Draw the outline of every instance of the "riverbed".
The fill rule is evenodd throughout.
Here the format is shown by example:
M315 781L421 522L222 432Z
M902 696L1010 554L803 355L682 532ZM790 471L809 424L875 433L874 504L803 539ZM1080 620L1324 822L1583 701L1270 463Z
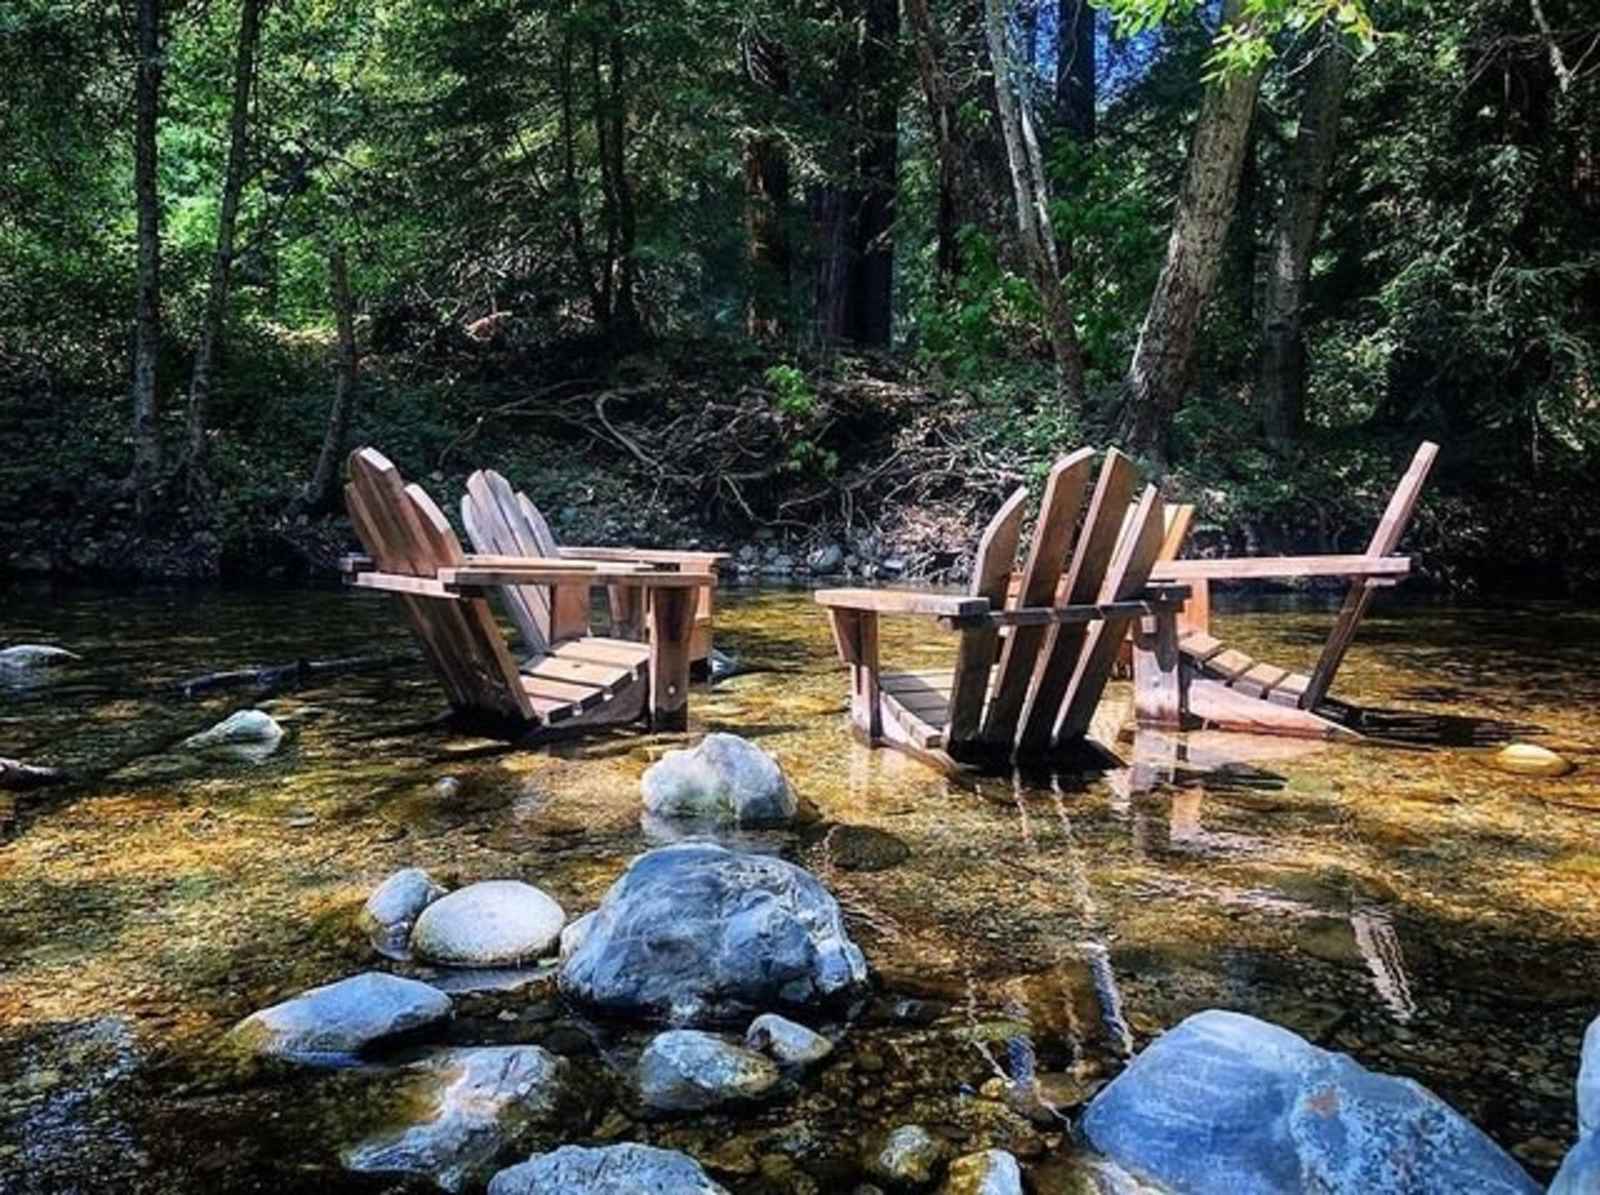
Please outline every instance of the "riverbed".
M409 651L405 629L383 597L336 590L5 590L0 642L56 642L86 658L0 688L0 754L103 778L21 798L0 867L0 1192L381 1191L406 1187L345 1172L339 1151L394 1115L391 1068L241 1075L215 1048L225 1030L254 1009L381 963L354 924L365 897L392 870L420 865L448 884L518 877L549 891L572 916L592 908L631 857L657 843L640 827L639 775L661 753L712 729L743 734L773 753L817 816L807 827L756 842L813 870L837 896L874 972L876 996L841 1025L834 1057L790 1099L743 1113L653 1120L618 1094L573 1141L640 1141L687 1150L736 1195L851 1189L872 1134L915 1120L964 1148L1000 1143L1021 1157L1038 1192L1071 1191L1070 1112L1142 1045L1190 1013L1215 1006L1255 1014L1433 1089L1547 1180L1575 1133L1572 1093L1582 1030L1600 1003L1600 613L1550 605L1486 609L1383 603L1363 624L1335 691L1366 708L1382 742L1342 747L1218 734L1130 734L1127 685L1111 685L1095 726L1125 767L953 781L908 758L858 745L845 727L845 684L825 623L806 592L727 590L718 605L717 645L737 658L738 674L692 692L688 737L622 731L526 752L455 732L441 720L443 693L415 659L264 695L236 687L185 695L178 682L208 671ZM451 1042L536 1042L574 1059L610 1091L638 1049L631 1027L593 1023L541 984L463 999ZM1280 609L1260 600L1222 607L1213 630L1259 659L1309 664L1330 625L1323 605ZM250 706L272 713L289 735L266 759L194 759L178 746L191 733ZM926 622L890 620L882 654L894 666L938 666L952 644ZM1489 764L1494 749L1513 738L1556 748L1579 767L1556 779L1506 775ZM1027 1117L995 1094L1022 1067L1048 1078L1061 1114ZM884 831L907 849L867 860L837 851L836 825Z

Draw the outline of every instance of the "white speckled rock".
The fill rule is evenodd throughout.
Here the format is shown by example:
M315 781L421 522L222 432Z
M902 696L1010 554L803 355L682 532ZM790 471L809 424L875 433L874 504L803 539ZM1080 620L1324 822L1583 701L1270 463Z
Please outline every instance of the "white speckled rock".
M246 745L276 746L284 734L281 724L261 710L250 709L236 712L220 723L183 741L180 747L190 750L202 750L215 747Z
M691 750L670 752L645 772L641 784L646 812L658 818L684 818L717 821L745 826L783 823L793 818L799 803L775 758L736 734L712 733Z
M877 1149L870 1153L866 1160L866 1169L876 1177L894 1186L904 1187L925 1186L933 1181L945 1153L944 1145L919 1124L902 1125L888 1133Z
M745 1040L747 1047L766 1054L785 1065L806 1065L820 1061L832 1052L833 1045L827 1038L802 1025L775 1014L763 1014L755 1019L748 1028Z
M392 874L374 890L363 907L359 922L375 949L388 958L404 959L409 957L409 937L416 918L431 904L446 894L447 890L433 881L426 871L419 868L406 868Z
M344 1165L354 1172L424 1177L447 1192L456 1192L483 1181L495 1158L505 1150L517 1147L531 1129L559 1125L581 1132L587 1122L586 1112L571 1090L571 1064L535 1045L444 1049L412 1067L414 1088L405 1106L421 1110L421 1119L381 1132L344 1151Z
M594 1148L568 1145L499 1172L489 1184L488 1195L728 1195L727 1190L710 1179L697 1162L682 1153L633 1143Z
M445 965L481 967L515 965L538 959L555 945L565 922L565 914L558 903L541 890L519 881L503 880L476 883L431 902L419 915L411 932L410 947L416 958Z
M950 1165L939 1195L1023 1195L1022 1174L1016 1158L1005 1150L991 1149L958 1157Z
M760 1099L779 1081L779 1071L769 1059L711 1034L693 1030L673 1030L656 1035L642 1054L637 1068L641 1098L650 1107L664 1111L697 1111L732 1102Z
M379 972L369 972L309 990L289 1000L251 1014L230 1031L229 1045L240 1054L300 1061L339 1061L390 1039L413 1034L451 1016L451 998L430 985Z

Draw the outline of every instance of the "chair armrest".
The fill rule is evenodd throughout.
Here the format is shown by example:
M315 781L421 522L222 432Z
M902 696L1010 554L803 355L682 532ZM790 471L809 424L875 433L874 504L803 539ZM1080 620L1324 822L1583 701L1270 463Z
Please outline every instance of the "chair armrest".
M375 564L371 556L364 554L347 554L340 557L339 564L339 570L342 574L351 575L375 570Z
M1192 592L1188 586L1162 586L1145 590L1138 598L1106 603L1005 609L971 617L942 619L954 629L977 625L1002 626L1036 626L1058 624L1079 624L1102 620L1143 617L1182 607Z
M908 590L852 589L824 589L813 592L816 603L829 607L889 614L924 615L953 619L968 619L987 614L990 608L987 598Z
M1154 582L1177 582L1207 580L1232 580L1328 576L1358 578L1400 577L1410 573L1411 559L1403 556L1323 555L1319 556L1230 558L1162 561L1153 566L1149 578Z
M687 588L712 584L715 578L708 572L647 572L639 565L563 559L557 561L515 557L467 556L459 567L438 569L438 580L451 589L533 584L552 585L582 585L607 584L653 588Z
M562 546L557 550L562 559L576 558L600 561L632 561L653 564L671 564L697 572L714 571L717 566L731 558L731 554L688 550L650 549L626 547L577 546Z

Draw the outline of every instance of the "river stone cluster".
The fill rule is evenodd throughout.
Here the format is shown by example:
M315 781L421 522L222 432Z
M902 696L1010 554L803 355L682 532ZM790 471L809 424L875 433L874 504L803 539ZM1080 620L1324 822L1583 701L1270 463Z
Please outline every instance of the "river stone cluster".
M856 994L868 980L865 958L846 932L838 903L812 875L784 860L703 843L666 846L637 857L607 893L598 909L573 923L562 936L559 984L565 995L611 1013L664 1020L679 1025L726 1022L778 1007L799 1008Z
M1516 1162L1485 1134L1415 1081L1370 1072L1347 1056L1320 1049L1290 1031L1242 1014L1212 1010L1193 1015L1159 1038L1092 1101L1079 1127L1091 1145L1137 1178L1186 1195L1252 1195L1286 1191L1361 1192L1365 1195L1404 1195L1425 1190L1470 1195L1534 1195L1538 1188Z
M1596 1017L1588 1027L1584 1039L1576 1094L1578 1115L1579 1140L1566 1157L1549 1191L1549 1195L1593 1195L1600 1190L1600 1017Z
M782 825L793 818L798 808L798 799L774 757L738 735L712 732L691 750L671 751L645 771L641 786L646 814L663 819L688 819L741 826Z

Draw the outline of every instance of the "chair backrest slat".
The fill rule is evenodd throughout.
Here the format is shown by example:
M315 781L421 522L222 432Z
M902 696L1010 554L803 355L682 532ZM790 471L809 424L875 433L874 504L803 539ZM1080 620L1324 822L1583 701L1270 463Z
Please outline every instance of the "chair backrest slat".
M1085 604L1095 601L1114 553L1137 482L1137 470L1127 457L1113 449L1106 453L1067 574L1057 593L1061 604ZM1084 624L1066 624L1050 628L1023 714L1019 746L1041 752L1048 747L1089 628Z
M540 558L553 555L525 514L516 494L504 477L492 470L480 470L470 475L461 505L463 521L477 553ZM546 586L529 585L500 587L502 598L530 656L543 656L548 650L551 634L550 594Z
M952 743L970 742L979 732L998 637L993 630L976 629L963 634L953 679L945 738ZM992 610L1004 605L1007 585L1016 554L1027 489L1021 486L1008 497L986 527L978 545L970 588L971 595L988 599Z

